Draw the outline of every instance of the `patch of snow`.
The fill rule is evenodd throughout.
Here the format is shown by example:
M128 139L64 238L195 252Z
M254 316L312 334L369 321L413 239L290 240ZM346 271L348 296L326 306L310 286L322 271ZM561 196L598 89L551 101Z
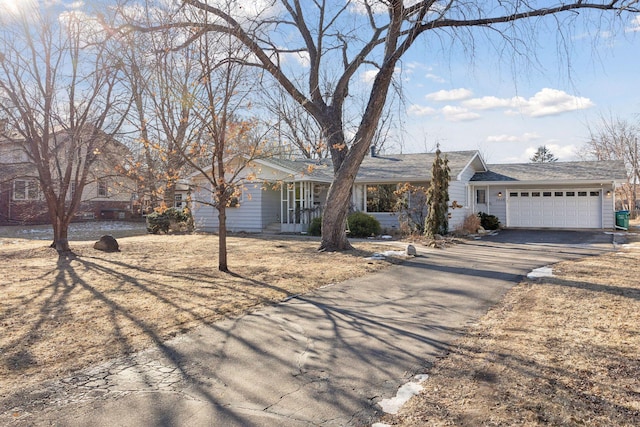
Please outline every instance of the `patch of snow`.
M386 240L390 240L394 238L390 235L383 235L379 238Z
M406 256L406 251L395 251L389 250L391 251L386 251L378 253L374 253L372 256L368 257L364 258L366 259L371 260L384 260L389 256Z
M552 267L546 266L545 267L541 267L533 270L529 273L527 274L527 278L538 278L549 277L553 277Z
M401 386L398 390L395 397L388 399L382 399L378 404L385 413L396 414L400 409L409 399L423 390L423 386L420 384L428 378L428 374L423 374L421 375L416 375L412 381Z
M384 423L380 423L379 422L372 424L372 426L370 427L392 427L391 425Z

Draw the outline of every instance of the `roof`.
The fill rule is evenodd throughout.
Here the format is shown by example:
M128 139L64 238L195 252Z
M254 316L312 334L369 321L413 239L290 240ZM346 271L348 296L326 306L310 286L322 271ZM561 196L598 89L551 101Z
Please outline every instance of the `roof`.
M432 165L435 158L435 153L422 153L418 154L405 154L369 156L364 158L356 177L356 182L388 182L417 181L430 181ZM297 176L302 176L304 180L314 180L331 182L333 178L333 167L330 159L315 160L309 159L301 159L291 160L275 158L261 160L262 163L293 174ZM484 169L484 164L480 158L477 151L456 151L454 152L444 152L440 155L448 159L452 177L456 177L474 161L479 161L478 168Z
M476 173L470 181L477 182L533 182L588 181L619 181L628 179L625 164L621 161L614 160L612 161L590 161L568 162L523 163L517 164L494 164L488 165L488 171Z
M380 155L373 157L366 157L363 161L356 178L356 182L375 182L388 181L392 182L407 181L430 181L433 162L435 158L435 153L422 153L420 154ZM462 173L478 155L478 151L456 151L440 153L442 158L447 158L451 177L456 177Z

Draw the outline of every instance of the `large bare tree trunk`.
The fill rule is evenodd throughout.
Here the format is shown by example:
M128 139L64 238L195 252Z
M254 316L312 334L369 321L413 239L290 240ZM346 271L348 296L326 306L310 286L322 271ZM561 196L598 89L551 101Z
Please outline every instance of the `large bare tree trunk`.
M56 208L50 209L51 215L51 222L53 230L53 241L50 247L55 249L61 253L71 251L68 236L68 231L70 220L64 214L64 205L61 211L59 206L54 207Z

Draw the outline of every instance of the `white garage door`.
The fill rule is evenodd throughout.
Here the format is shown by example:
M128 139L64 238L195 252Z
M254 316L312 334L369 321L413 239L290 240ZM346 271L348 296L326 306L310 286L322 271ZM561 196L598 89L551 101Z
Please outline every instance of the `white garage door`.
M569 189L561 190L512 190L507 192L507 227L530 227L535 228L539 227L560 228L602 228L601 214L602 210L601 190Z

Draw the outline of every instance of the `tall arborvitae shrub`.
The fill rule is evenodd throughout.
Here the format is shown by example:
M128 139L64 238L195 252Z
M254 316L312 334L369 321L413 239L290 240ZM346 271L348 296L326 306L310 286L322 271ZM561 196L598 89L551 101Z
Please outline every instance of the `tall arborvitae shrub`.
M434 238L436 234L443 235L448 234L448 208L449 196L448 191L450 170L446 156L442 160L439 146L432 166L432 176L430 185L427 191L427 199L428 211L425 226L425 236L428 238Z

